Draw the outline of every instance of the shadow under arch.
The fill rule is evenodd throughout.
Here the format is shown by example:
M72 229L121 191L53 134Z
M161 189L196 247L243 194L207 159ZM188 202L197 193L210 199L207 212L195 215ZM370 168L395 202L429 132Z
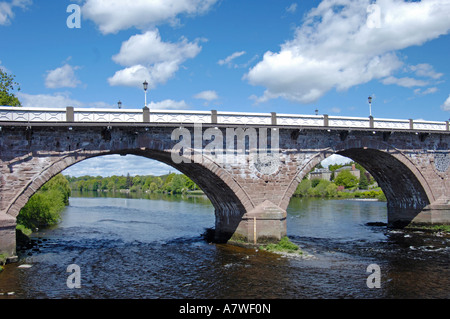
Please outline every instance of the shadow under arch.
M311 157L309 161L302 167L300 167L296 177L292 182L283 199L281 202L288 203L302 179L318 164L333 154L337 154L351 159L363 166L374 178L383 191L387 200L388 218L387 222L389 227L401 228L411 223L414 219L425 207L431 203L434 199L431 189L417 168L409 162L407 158L399 152L387 152L376 149L368 148L349 148L334 152L330 150L321 151ZM287 209L287 204L281 207Z
M215 210L215 228L213 238L214 242L225 243L229 240L236 230L243 216L247 210L252 208L251 201L242 190L239 184L224 170L219 166L204 156L200 162L191 161L187 163L174 163L171 157L171 153L166 151L134 149L101 152L85 156L70 156L64 157L50 166L44 169L38 177L33 179L15 199L7 211L7 214L16 218L31 196L35 193L49 180L66 169L74 165L83 161L98 157L110 155L133 155L143 157L161 162L170 166L184 174L193 180L202 190L211 202Z
M408 165L408 161L403 154L398 152L390 153L376 149L366 148L352 148L336 152L336 154L352 159L364 167L374 178L383 191L387 199L388 217L388 225L392 227L403 227L411 223L416 216L428 205L433 201L433 196L430 188L418 169L412 165Z

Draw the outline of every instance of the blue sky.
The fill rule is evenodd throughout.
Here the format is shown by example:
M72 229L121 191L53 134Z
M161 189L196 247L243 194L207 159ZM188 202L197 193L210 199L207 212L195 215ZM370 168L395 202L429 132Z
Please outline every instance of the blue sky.
M372 112L374 117L446 121L450 115L450 64L448 60L450 49L450 0L403 1L399 0L303 0L299 1L269 0L141 0L129 1L107 0L54 1L32 0L0 0L0 67L15 75L21 86L19 97L24 106L63 107L69 105L83 107L115 107L120 99L125 108L143 108L144 96L141 83L146 79L150 84L149 99L151 108L313 114L316 107L320 114L365 117L369 115L367 96L373 96ZM71 3L81 7L81 28L68 28L66 19L72 14L66 10ZM145 160L128 158L125 168L138 167ZM96 165L87 161L78 165L76 171L83 172ZM151 162L154 173L169 169ZM103 158L103 173L107 175L107 158ZM110 158L112 167L118 167L116 158Z

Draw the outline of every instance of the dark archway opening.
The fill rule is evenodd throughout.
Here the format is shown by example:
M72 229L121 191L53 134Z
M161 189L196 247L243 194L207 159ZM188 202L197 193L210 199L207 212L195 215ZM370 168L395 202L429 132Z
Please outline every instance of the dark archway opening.
M423 186L416 175L403 163L391 154L375 149L367 149L355 148L337 152L337 154L350 158L363 166L375 179L383 191L387 199L388 217L388 226L397 228L401 228L411 223L415 216L421 212L430 202Z

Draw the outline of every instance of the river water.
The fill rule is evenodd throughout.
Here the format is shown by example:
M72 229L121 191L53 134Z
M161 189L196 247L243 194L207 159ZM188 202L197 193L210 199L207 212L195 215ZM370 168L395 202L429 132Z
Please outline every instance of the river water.
M369 223L386 222L386 203L372 201L292 199L288 210L287 227L289 238L306 252L306 257L288 257L253 249L207 243L201 235L205 230L214 226L214 209L204 196L155 196L143 198L110 198L96 196L72 197L59 226L33 234L34 246L18 252L20 259L19 263L7 265L0 275L0 298L38 299L43 298L75 298L104 299L123 298L208 299L273 298L282 299L355 298L359 299L412 298L450 298L450 238L442 234L433 234L416 231L392 230ZM79 265L81 288L69 289L66 282L71 274L66 268L73 264ZM379 265L380 288L368 288L367 279L373 274L366 269L371 264Z

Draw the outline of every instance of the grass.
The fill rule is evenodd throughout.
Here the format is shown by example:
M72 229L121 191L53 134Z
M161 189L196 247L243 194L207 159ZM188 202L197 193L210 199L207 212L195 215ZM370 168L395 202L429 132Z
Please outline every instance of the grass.
M29 236L31 235L32 231L32 230L24 226L25 225L18 224L16 227L16 229L21 231L24 235Z
M287 236L284 236L278 243L274 244L273 243L262 246L260 246L260 250L265 250L271 252L293 253L301 254L303 253L297 245L291 242Z
M413 226L408 226L405 228L420 229L433 231L450 233L450 225L411 225Z

